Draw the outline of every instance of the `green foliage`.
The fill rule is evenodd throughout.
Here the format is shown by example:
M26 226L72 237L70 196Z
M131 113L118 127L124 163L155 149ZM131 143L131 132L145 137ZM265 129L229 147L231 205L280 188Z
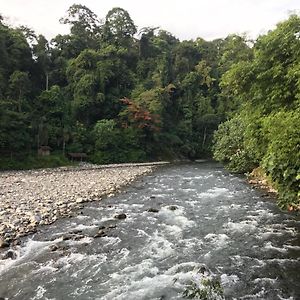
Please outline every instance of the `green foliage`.
M98 164L105 163L137 162L144 161L146 157L145 153L140 147L141 132L138 130L131 127L125 128L118 128L116 122L113 120L102 120L98 121L94 127L92 135L93 135L95 147L95 151L91 157L91 161Z
M108 12L106 16L104 28L104 35L105 41L112 43L118 46L125 46L125 47L130 45L130 41L132 41L133 36L137 31L136 27L129 14L126 10L118 7L115 7Z
M255 163L252 156L252 153L249 152L249 148L245 147L244 143L245 139L246 124L244 119L239 115L219 125L219 127L214 136L214 144L213 148L214 158L227 164L229 170L239 173L244 173L249 171L255 167Z
M60 154L52 154L49 156L21 156L12 158L6 157L1 157L0 160L0 169L3 170L21 170L32 169L47 168L51 168L69 165L73 164L62 155Z
M116 132L115 127L116 123L112 120L100 120L102 121L98 121L94 127L93 134L95 138L95 146L96 150L109 150L112 146L114 144Z
M230 109L235 111L233 117L228 121L220 125L218 130L215 134L214 157L218 160L228 163L228 167L235 171L248 171L255 165L260 165L271 178L277 187L279 194L279 204L282 208L299 207L300 200L299 195L300 150L299 123L300 116L299 112L300 106L299 96L300 92L299 77L299 65L300 43L299 35L300 29L300 18L293 14L287 21L279 23L276 29L263 36L259 37L253 48L253 57L244 62L234 63L222 77L221 84L224 100L222 106L228 111L229 107L225 101L236 104Z
M290 112L282 111L268 116L264 121L264 131L270 141L265 155L262 160L262 165L266 171L271 177L273 181L277 184L280 195L280 206L286 208L288 204L299 205L300 201L299 194L300 178L299 180L300 170L300 126L299 122L300 118L300 110L295 111L288 111Z
M31 141L29 127L28 116L24 113L16 111L15 107L14 102L6 100L0 100L0 153L3 153L5 155L12 155L20 152L27 151L30 146Z

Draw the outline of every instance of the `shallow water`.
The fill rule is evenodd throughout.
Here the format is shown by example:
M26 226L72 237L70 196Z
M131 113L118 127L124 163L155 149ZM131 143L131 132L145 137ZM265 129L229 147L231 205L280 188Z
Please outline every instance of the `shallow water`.
M86 300L91 299L183 299L183 292L190 281L199 281L199 269L204 268L221 281L225 299L300 299L300 217L279 211L273 199L263 198L261 193L247 185L244 179L229 174L216 164L208 163L197 164L175 165L161 168L151 175L145 177L115 197L106 199L101 202L86 204L81 215L73 218L60 220L53 225L42 227L40 232L23 240L22 245L15 248L17 259L0 261L0 297L11 299L55 299L59 300L78 299ZM95 238L92 237L104 226L107 236ZM124 212L128 218L119 221L113 217ZM159 209L159 212L147 212L149 208ZM59 248L55 251L50 251L54 244ZM65 233L72 233L67 238Z

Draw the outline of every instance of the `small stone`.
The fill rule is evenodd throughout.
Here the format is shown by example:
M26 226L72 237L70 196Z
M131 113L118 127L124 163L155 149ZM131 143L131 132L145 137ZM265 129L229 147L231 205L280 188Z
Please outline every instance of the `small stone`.
M159 210L155 208L150 208L146 210L149 212L156 213L160 212L159 211Z
M0 248L4 248L9 247L9 245L8 241L0 238Z
M15 240L12 242L12 246L16 246L21 244L20 240Z
M49 250L53 252L58 250L59 249L58 245L52 245L48 248L51 249Z
M15 260L17 257L16 253L14 251L10 250L8 251L4 254L3 259L9 259L9 258L13 260Z
M112 229L118 227L115 225L109 225L108 228Z
M83 239L85 236L81 234L79 235L75 235L77 236L73 237L73 240L76 241Z
M81 234L82 232L82 230L76 229L73 230L69 233L72 234Z
M122 213L123 214L116 215L115 218L120 220L125 219L127 218L126 214Z
M95 237L94 238L104 237L108 235L102 230L101 230L93 236Z
M76 200L76 203L83 203L84 201L84 199L80 197L79 196Z
M62 240L64 240L64 241L72 239L74 235L72 234L67 234L63 236L62 235Z
M171 209L173 211L178 209L178 207L174 205L172 205L168 207L170 211Z

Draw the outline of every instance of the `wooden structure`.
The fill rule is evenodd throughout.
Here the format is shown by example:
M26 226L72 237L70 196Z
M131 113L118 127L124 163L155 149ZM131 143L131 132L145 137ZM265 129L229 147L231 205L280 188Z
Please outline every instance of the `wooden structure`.
M38 150L38 155L41 156L49 156L50 154L51 147L47 146L40 146Z
M78 160L82 161L87 158L87 154L85 153L68 153L68 157L73 161L74 160Z

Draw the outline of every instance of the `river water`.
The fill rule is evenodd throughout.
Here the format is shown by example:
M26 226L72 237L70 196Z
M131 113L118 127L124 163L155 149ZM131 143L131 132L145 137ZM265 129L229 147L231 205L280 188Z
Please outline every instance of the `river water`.
M231 175L220 166L213 163L195 163L163 167L133 184L120 194L97 203L89 203L84 206L82 213L76 217L61 220L52 225L43 227L33 236L25 238L14 250L18 258L0 261L0 297L13 300L42 299L66 300L71 299L122 299L127 300L158 299L184 299L184 293L192 282L199 290L203 289L203 278L208 278L220 283L223 295L212 292L207 299L300 299L300 216L285 213L280 211L273 200L263 196L261 192L253 189L246 183L244 178ZM117 220L114 216L125 213L126 219ZM99 237L93 238L100 231Z

